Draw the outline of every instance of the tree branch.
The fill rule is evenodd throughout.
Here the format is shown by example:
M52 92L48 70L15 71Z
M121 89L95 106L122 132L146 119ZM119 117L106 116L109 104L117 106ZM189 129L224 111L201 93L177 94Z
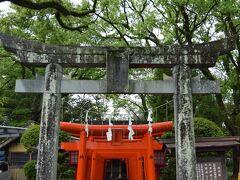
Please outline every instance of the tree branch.
M64 6L58 1L39 2L33 2L29 0L0 0L0 3L3 2L7 1L19 6L34 10L38 10L51 9L57 10L57 11L65 16L83 17L92 13L95 13L96 9L97 1L99 0L94 0L92 8L90 10L86 10L81 12L77 12L76 10L70 10Z
M205 22L208 17L210 13L218 3L216 0L215 2L209 9L204 17L200 22L196 23L196 21L194 21L194 25L192 31L195 31L201 24Z
M110 19L108 15L108 11L106 7L107 15L108 19L107 19L99 14L95 13L97 16L103 20L111 25L118 33L122 39L126 44L127 46L131 45L129 43L124 36L124 34L119 30L115 24L116 23L113 23Z
M82 29L84 29L88 28L88 25L80 26L76 27L72 27L68 26L62 21L61 16L59 12L56 12L55 15L57 22L58 20L59 25L65 29L72 31L77 31L81 33L82 33Z

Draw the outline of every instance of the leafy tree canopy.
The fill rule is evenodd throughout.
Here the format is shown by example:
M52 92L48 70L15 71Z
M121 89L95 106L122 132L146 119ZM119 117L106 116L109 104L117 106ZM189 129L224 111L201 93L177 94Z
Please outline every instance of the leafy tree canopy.
M69 0L55 1L51 0L47 1L43 0L36 1L30 0L8 0L12 5L12 11L6 14L2 14L0 19L1 27L1 31L24 38L37 40L45 43L64 44L94 45L103 46L159 46L177 44L192 44L206 42L230 36L239 33L240 27L240 5L239 0L231 0L227 1L217 0L210 0L206 1L196 0L142 0L138 1L132 0L84 0L79 3L75 3ZM194 115L201 116L214 120L219 120L218 124L224 123L224 125L231 135L240 135L240 130L238 116L240 112L240 43L237 37L237 50L219 58L216 67L212 69L208 69L204 68L199 70L193 71L193 75L212 80L220 80L222 89L222 93L208 98L196 97L194 105ZM23 67L17 63L13 56L5 52L1 52L0 57L3 61L2 68L12 67L18 69L13 72L5 70L6 74L1 71L0 80L0 85L7 89L0 94L0 119L3 123L7 119L31 119L35 121L39 119L40 100L34 96L36 99L35 107L30 105L32 101L26 98L26 104L24 101L14 102L16 98L23 98L22 95L15 95L10 87L14 87L14 77L18 78L25 74L32 77L38 73L42 74L41 70L31 68ZM146 112L148 108L154 109L167 100L171 100L171 97L164 97L148 95L139 95L140 101L134 104L130 102L131 98L127 97L121 98L115 96L114 101L117 108L126 102L130 103L130 108L134 110ZM64 73L74 79L94 78L99 79L104 78L105 72L101 70L81 69L66 69ZM135 75L134 77L140 79L147 77L157 79L161 79L164 73L171 76L171 71L167 71L159 69L150 71L144 69L137 76L134 71L130 71L130 75ZM154 113L160 115L155 119L160 119L163 115L163 108ZM16 108L15 114L9 115L10 107ZM172 117L173 112L169 112L169 116ZM215 108L208 108L213 104ZM21 118L18 114L22 114ZM0 0L2 2L6 0Z

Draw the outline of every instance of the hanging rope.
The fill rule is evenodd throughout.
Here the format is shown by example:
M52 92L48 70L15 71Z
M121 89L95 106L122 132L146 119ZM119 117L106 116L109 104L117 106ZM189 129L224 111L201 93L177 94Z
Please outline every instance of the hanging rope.
M110 116L109 121L109 127L107 133L106 131L107 141L112 141L112 129L110 128L114 125L111 123L111 120L112 116Z
M131 117L130 114L128 119L129 119L128 131L129 130L128 138L129 140L133 140L133 135L135 134L132 128L132 124Z
M148 125L148 131L151 135L152 131L152 111L150 108L148 111L148 119L147 117Z
M88 138L89 131L88 126L88 115L89 111L87 109L85 119L85 131Z
M167 105L173 102L173 100L169 100L171 101L166 101L166 102L152 109L155 110L159 108ZM85 110L82 106L81 109L80 107L81 111L86 112L87 111L92 112L92 113L101 115L102 113L103 112L99 112L91 110L87 109L89 110ZM124 115L128 116L130 114L124 113L126 114L122 114L120 115ZM143 113L147 111L149 110L147 110L145 111L140 111ZM69 104L71 106L69 102L63 102ZM135 113L134 116L138 117Z

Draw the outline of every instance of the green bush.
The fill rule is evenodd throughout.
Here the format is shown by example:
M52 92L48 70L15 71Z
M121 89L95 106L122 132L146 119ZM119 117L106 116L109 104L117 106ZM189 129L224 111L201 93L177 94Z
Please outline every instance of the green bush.
M198 118L194 118L194 126L195 136L198 137L213 137L224 136L224 134L220 127L215 123L205 118L197 117ZM161 169L161 180L175 180L176 178L176 160L174 155L168 155L166 158L168 166L164 168ZM169 132L164 135L161 137L166 139L170 138L174 138L174 133L170 132ZM215 155L216 154L206 153L198 153L197 156Z
M39 140L39 132L40 126L38 125L34 125L30 127L24 132L24 133L21 138L20 141L24 146L27 150L28 152L32 152L33 150L33 148L37 147Z
M37 147L37 146L39 142L39 138L40 126L38 125L33 125L26 130L22 136L20 141L24 146L27 150L28 152L32 152L35 147ZM71 139L70 138L69 134L63 131L60 131L59 134L59 143L62 142L67 142Z
M24 171L25 175L28 179L29 180L35 180L36 178L36 162L35 160L31 160L27 162L24 166Z
M159 179L164 180L176 180L176 160L174 156L169 155L166 157L167 165L166 167L161 169L160 177L162 177Z
M27 150L28 152L32 152L34 148L36 148L39 142L39 138L40 126L38 125L33 125L25 131L21 138L20 142L22 143ZM63 178L74 177L74 173L73 168L69 167L68 160L68 155L63 156L60 152L58 155L58 176L60 176ZM36 178L36 171L35 167L36 161L30 161L25 164L24 169L25 175L29 178L27 179L31 180ZM71 139L70 138L69 134L63 131L60 131L59 134L59 143L62 142L67 142Z
M75 168L71 166L69 166L69 153L67 152L59 152L58 155L58 160L57 175L59 180L62 179L64 180L69 179L74 179L75 172Z
M195 117L197 118L194 118L195 136L198 137L215 137L224 136L224 134L220 127L215 123L214 122L204 118L199 117Z

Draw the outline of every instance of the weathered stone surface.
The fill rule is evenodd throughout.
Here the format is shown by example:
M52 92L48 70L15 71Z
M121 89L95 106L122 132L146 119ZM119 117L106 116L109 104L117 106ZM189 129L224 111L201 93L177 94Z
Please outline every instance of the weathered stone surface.
M112 93L117 92L121 92L123 93L128 92L129 85L128 76L129 63L127 58L122 57L118 52L114 51L108 51L107 56L107 64L106 68L107 74L107 91Z
M61 65L53 64L49 64L46 69L46 70L43 99L42 108L41 121L38 152L37 167L37 180L55 180L57 176L57 166L58 144L58 137L60 117L61 96L60 91L61 87L62 69Z
M215 65L217 57L235 49L235 36L217 41L195 45L183 46L148 47L119 48L103 47L92 47L70 46L60 46L43 44L38 42L25 40L10 36L0 33L0 46L1 46L8 51L16 54L20 62L27 65L36 66L45 66L50 63L57 63L63 66L82 67L105 67L108 52L116 51L116 56L125 57L129 62L129 66L134 68L139 67L149 68L154 67L172 67L178 64L186 64L193 68L200 67L210 67Z
M176 172L178 180L196 180L196 164L195 141L194 129L193 118L192 98L191 77L191 69L186 65L176 65L173 71L175 83L174 104L175 137L176 145Z
M129 87L127 91L124 89L119 89L113 92L107 89L107 80L61 80L61 93L65 94L104 94L109 93L142 94L173 94L175 91L174 80L129 80ZM220 93L220 89L219 82L215 81L205 80L200 80L192 79L192 94L216 94ZM16 82L15 91L21 93L44 93L44 80L17 80Z
M196 180L196 162L192 107L192 93L219 93L219 87L216 83L212 85L210 81L191 80L191 68L211 67L215 65L217 57L227 53L235 49L235 36L225 39L208 43L194 45L182 46L148 47L122 48L100 47L62 46L49 45L17 38L0 33L0 45L6 50L15 54L21 63L30 66L45 66L50 63L56 63L68 67L107 67L107 81L61 81L62 71L60 66L53 64L48 65L47 72L44 85L41 80L30 82L27 86L23 80L17 87L17 91L27 92L31 91L36 92L41 92L44 87L44 94L42 110L41 129L39 148L37 172L37 179L52 180L56 179L56 173L58 133L58 128L60 108L60 93L72 93L76 92L81 93L117 93L174 93L174 112L176 140L177 172L177 179L182 180L186 179L191 180ZM174 82L170 81L129 81L129 87L127 74L128 66L131 68L169 68L174 67ZM120 56L120 62L117 61Z

